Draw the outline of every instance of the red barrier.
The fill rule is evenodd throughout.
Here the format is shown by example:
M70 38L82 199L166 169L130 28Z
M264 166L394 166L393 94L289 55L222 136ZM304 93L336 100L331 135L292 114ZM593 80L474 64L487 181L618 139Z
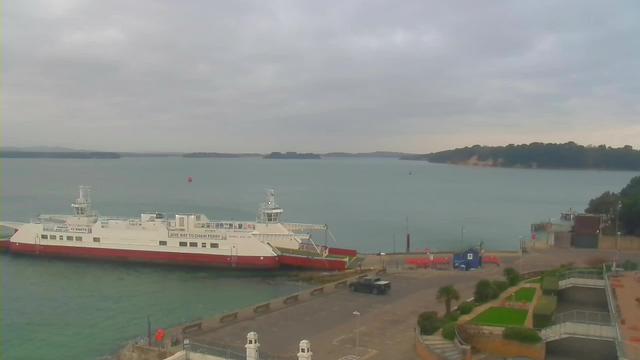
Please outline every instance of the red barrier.
M498 257L494 256L483 256L483 262L488 263L494 263L499 265L500 263L500 261Z
M417 267L423 267L425 268L433 266L431 265L444 264L450 264L451 262L451 258L443 257L438 257L440 258L435 258L432 260L429 258L409 258L405 259L407 265L414 265Z
M434 258L433 263L434 264L451 264L451 258Z

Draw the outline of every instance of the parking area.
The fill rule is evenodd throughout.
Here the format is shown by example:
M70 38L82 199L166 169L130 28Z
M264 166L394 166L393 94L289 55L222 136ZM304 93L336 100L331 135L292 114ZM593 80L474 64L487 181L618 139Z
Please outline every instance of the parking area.
M572 261L578 264L591 257L598 256L604 257L613 256L614 252L563 250L551 250L529 253L522 258L515 254L504 254L501 258L502 267L492 265L471 272L424 270L405 270L389 268L389 274L380 276L385 280L391 280L392 288L390 293L383 295L350 292L346 289L280 310L271 312L256 318L232 324L197 336L202 341L212 340L244 345L246 334L255 330L259 335L262 349L279 354L290 354L296 352L299 343L302 339L311 341L311 351L320 359L348 359L356 354L356 337L358 341L358 355L360 359L408 360L417 358L414 343L414 330L418 315L424 311L444 311L444 305L436 301L435 297L439 286L452 284L457 288L463 299L471 298L476 281L483 278L493 279L502 277L502 269L509 266L526 271L548 269ZM621 258L639 258L639 253L621 254ZM354 315L356 311L361 315Z

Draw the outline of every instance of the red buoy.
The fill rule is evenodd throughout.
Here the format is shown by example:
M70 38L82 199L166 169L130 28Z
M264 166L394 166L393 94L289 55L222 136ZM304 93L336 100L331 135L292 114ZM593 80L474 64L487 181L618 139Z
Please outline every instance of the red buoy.
M188 182L192 182L193 181L191 177L189 177L188 180Z
M162 329L158 329L156 332L156 339L161 340L164 338L164 331Z

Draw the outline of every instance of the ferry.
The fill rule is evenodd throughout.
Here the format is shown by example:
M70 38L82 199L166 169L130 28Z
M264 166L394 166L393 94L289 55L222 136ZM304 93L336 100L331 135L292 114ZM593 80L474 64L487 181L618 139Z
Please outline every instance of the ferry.
M40 256L68 257L107 260L158 263L177 265L248 269L275 269L286 267L331 270L343 270L356 261L357 251L316 245L309 234L300 231L323 230L335 240L326 225L291 223L281 222L284 210L275 203L275 190L267 189L267 201L260 206L256 221L228 221L210 220L203 214L185 214L143 213L137 218L102 216L91 210L90 186L80 186L79 196L72 205L73 215L41 215L27 223L0 221L0 225L15 230L9 241L1 241L2 248L7 249L12 253Z

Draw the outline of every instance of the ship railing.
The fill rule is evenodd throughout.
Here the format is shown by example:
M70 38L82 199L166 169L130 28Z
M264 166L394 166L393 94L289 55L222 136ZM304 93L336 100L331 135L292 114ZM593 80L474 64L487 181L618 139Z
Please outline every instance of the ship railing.
M311 230L325 230L329 227L326 225L315 224L295 223L281 223L286 229L290 231Z
M21 222L5 221L0 221L0 226L9 227L9 228L18 229L22 227L22 226L26 224Z

